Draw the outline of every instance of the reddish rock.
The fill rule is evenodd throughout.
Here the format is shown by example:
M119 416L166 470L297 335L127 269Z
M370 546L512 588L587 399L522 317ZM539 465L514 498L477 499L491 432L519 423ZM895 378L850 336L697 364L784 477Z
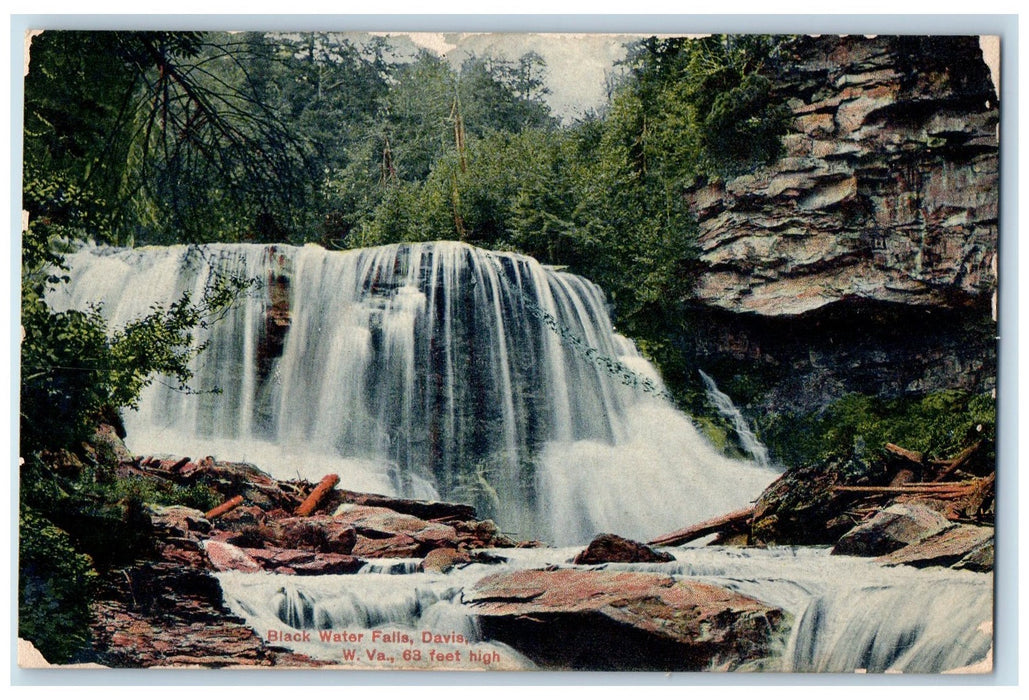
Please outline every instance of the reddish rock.
M268 519L267 515L259 506L245 505L241 505L219 517L217 526L221 529L227 529L235 531L239 531L246 527L258 527L264 525Z
M544 668L587 670L660 670L664 671L733 670L770 657L774 640L786 621L784 612L717 586L650 573L561 569L512 572L487 576L462 598L475 611L484 635L510 645Z
M287 518L276 521L273 526L277 536L277 542L280 546L341 554L350 554L353 550L357 540L355 528L332 516L317 515L300 518Z
M134 668L167 667L317 667L327 663L301 655L270 647L224 605L220 585L209 572L183 566L173 561L164 560L132 567L118 573L105 587L106 595L96 603L93 627L94 647L98 661L105 666Z
M446 573L452 569L457 565L471 562L472 558L468 554L452 548L439 548L431 551L427 554L419 565L419 570L424 571Z
M611 562L666 562L673 561L674 557L666 552L658 552L646 545L614 534L599 534L572 562L576 564L597 564Z
M232 571L255 572L263 569L260 563L240 548L228 543L215 540L208 540L205 547L206 553L213 567L219 571Z
M930 566L951 566L959 563L967 557L971 558L965 568L984 570L987 562L992 570L992 547L995 530L991 527L981 527L969 525L960 525L938 533L923 540L909 545L884 556L878 557L877 561L890 565L906 564L920 568Z
M353 551L354 555L364 557L420 557L439 547L456 547L458 536L454 527L427 521L380 507L353 505L343 505L333 518L341 524L351 526L358 536Z
M169 506L151 505L146 508L154 529L154 534L159 538L169 537L192 538L208 533L212 526L201 511L183 506Z
M356 557L340 554L315 552L296 549L270 548L243 548L242 551L262 568L269 571L291 572L300 575L320 575L356 573L365 563Z

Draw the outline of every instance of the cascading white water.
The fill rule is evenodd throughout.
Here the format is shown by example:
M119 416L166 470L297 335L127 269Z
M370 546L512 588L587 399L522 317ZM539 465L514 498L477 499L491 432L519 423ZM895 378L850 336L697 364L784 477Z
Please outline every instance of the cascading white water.
M653 572L720 585L787 611L793 619L789 634L766 662L765 670L800 672L936 673L978 664L988 657L992 644L992 577L988 574L942 569L920 570L909 567L886 568L868 559L830 555L826 548L774 548L765 550L712 547L669 548L676 558L674 562L655 564L605 564L603 568ZM318 658L344 661L342 649L358 650L347 665L374 666L367 649L386 649L396 661L379 666L396 667L405 648L415 648L425 631L461 636L467 643L441 647L443 651L466 649L458 668L476 668L466 651L497 652L498 668L526 668L532 665L515 651L481 636L473 608L461 605L461 592L489 573L556 566L569 567L579 548L495 551L491 553L509 561L493 565L472 564L445 574L414 572L417 560L395 560L368 566L356 575L308 577L228 572L219 574L227 605L264 636L271 630L309 631L311 641L287 645ZM346 644L319 639L325 631L364 633L363 639ZM381 641L406 632L415 644L394 646Z
M154 303L170 304L189 290L195 300L216 273L256 279L263 283L196 342L210 343L196 364L193 396L159 383L146 390L138 411L125 415L129 447L138 453L168 453L252 462L281 478L317 479L329 472L339 473L344 488L415 497L472 502L509 532L559 543L581 542L604 530L642 539L745 505L776 475L772 471L719 455L663 396L639 388L660 387L660 380L631 343L613 332L601 290L583 278L549 269L522 255L489 252L452 241L333 252L314 246L209 245L123 250L89 248L68 256L71 280L49 297L55 308L82 308L97 302L114 328L146 313Z
M723 416L731 422L741 445L758 465L765 467L769 467L769 460L768 451L753 432L741 412L728 395L718 389L714 379L701 370L697 370L705 384L708 399Z

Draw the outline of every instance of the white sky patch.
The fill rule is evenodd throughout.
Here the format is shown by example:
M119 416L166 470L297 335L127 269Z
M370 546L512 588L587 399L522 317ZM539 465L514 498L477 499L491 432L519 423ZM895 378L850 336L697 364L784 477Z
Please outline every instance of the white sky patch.
M984 60L989 68L996 94L1000 99L1000 54L1001 50L1000 41L1000 36L994 35L980 36L979 41Z
M442 33L432 32L369 32L371 36L391 37L402 36L406 37L419 48L423 48L433 52L439 55L445 55L450 51L457 48L457 45L449 43L446 38L448 35Z
M566 119L573 119L602 106L607 101L607 77L615 68L615 63L625 57L627 44L647 35L584 33L436 33L414 32L374 32L378 36L388 36L398 48L409 42L418 48L423 48L445 57L456 67L470 56L487 56L514 61L533 50L546 61L545 83L550 92L546 100L556 116Z

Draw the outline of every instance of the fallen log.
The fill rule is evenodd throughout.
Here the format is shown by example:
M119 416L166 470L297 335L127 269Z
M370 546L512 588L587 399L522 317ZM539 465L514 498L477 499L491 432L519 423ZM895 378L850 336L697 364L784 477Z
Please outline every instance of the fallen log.
M957 455L936 477L933 481L940 482L955 472L970 460L983 444L983 440L980 440Z
M330 474L325 476L296 510L294 515L304 517L311 515L328 493L333 489L340 479L338 475L334 474Z
M229 512L242 504L244 499L241 495L237 495L206 513L204 517L209 520L219 517Z
M908 460L918 465L923 465L923 453L908 450L892 443L886 443L885 448L888 452Z
M896 486L833 486L833 492L873 494L955 494L967 492L974 486L974 482L945 482L931 483L912 483Z
M648 542L647 545L658 546L677 546L704 536L745 524L753 517L755 510L753 506L698 523L684 529L662 535Z

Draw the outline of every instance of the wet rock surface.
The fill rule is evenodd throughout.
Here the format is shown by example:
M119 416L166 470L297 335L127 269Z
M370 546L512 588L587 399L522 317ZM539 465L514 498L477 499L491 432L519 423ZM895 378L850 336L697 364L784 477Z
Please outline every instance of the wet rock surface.
M955 525L934 509L915 503L891 504L869 520L855 527L840 538L832 550L833 554L864 556L877 556L886 554L921 541Z
M950 566L979 571L992 570L993 565L994 531L993 527L983 527L971 525L958 525L914 542L902 548L878 558L881 563L892 565L902 564L921 568L929 566Z
M487 576L466 592L463 600L475 610L484 633L519 650L544 668L594 670L735 670L769 656L775 634L786 622L784 612L719 587L692 581L680 581L658 574L597 570L560 569L525 571Z
M610 562L666 562L673 561L674 557L666 552L659 552L644 544L613 534L606 533L597 536L587 547L574 558L573 563L578 564L598 564Z

